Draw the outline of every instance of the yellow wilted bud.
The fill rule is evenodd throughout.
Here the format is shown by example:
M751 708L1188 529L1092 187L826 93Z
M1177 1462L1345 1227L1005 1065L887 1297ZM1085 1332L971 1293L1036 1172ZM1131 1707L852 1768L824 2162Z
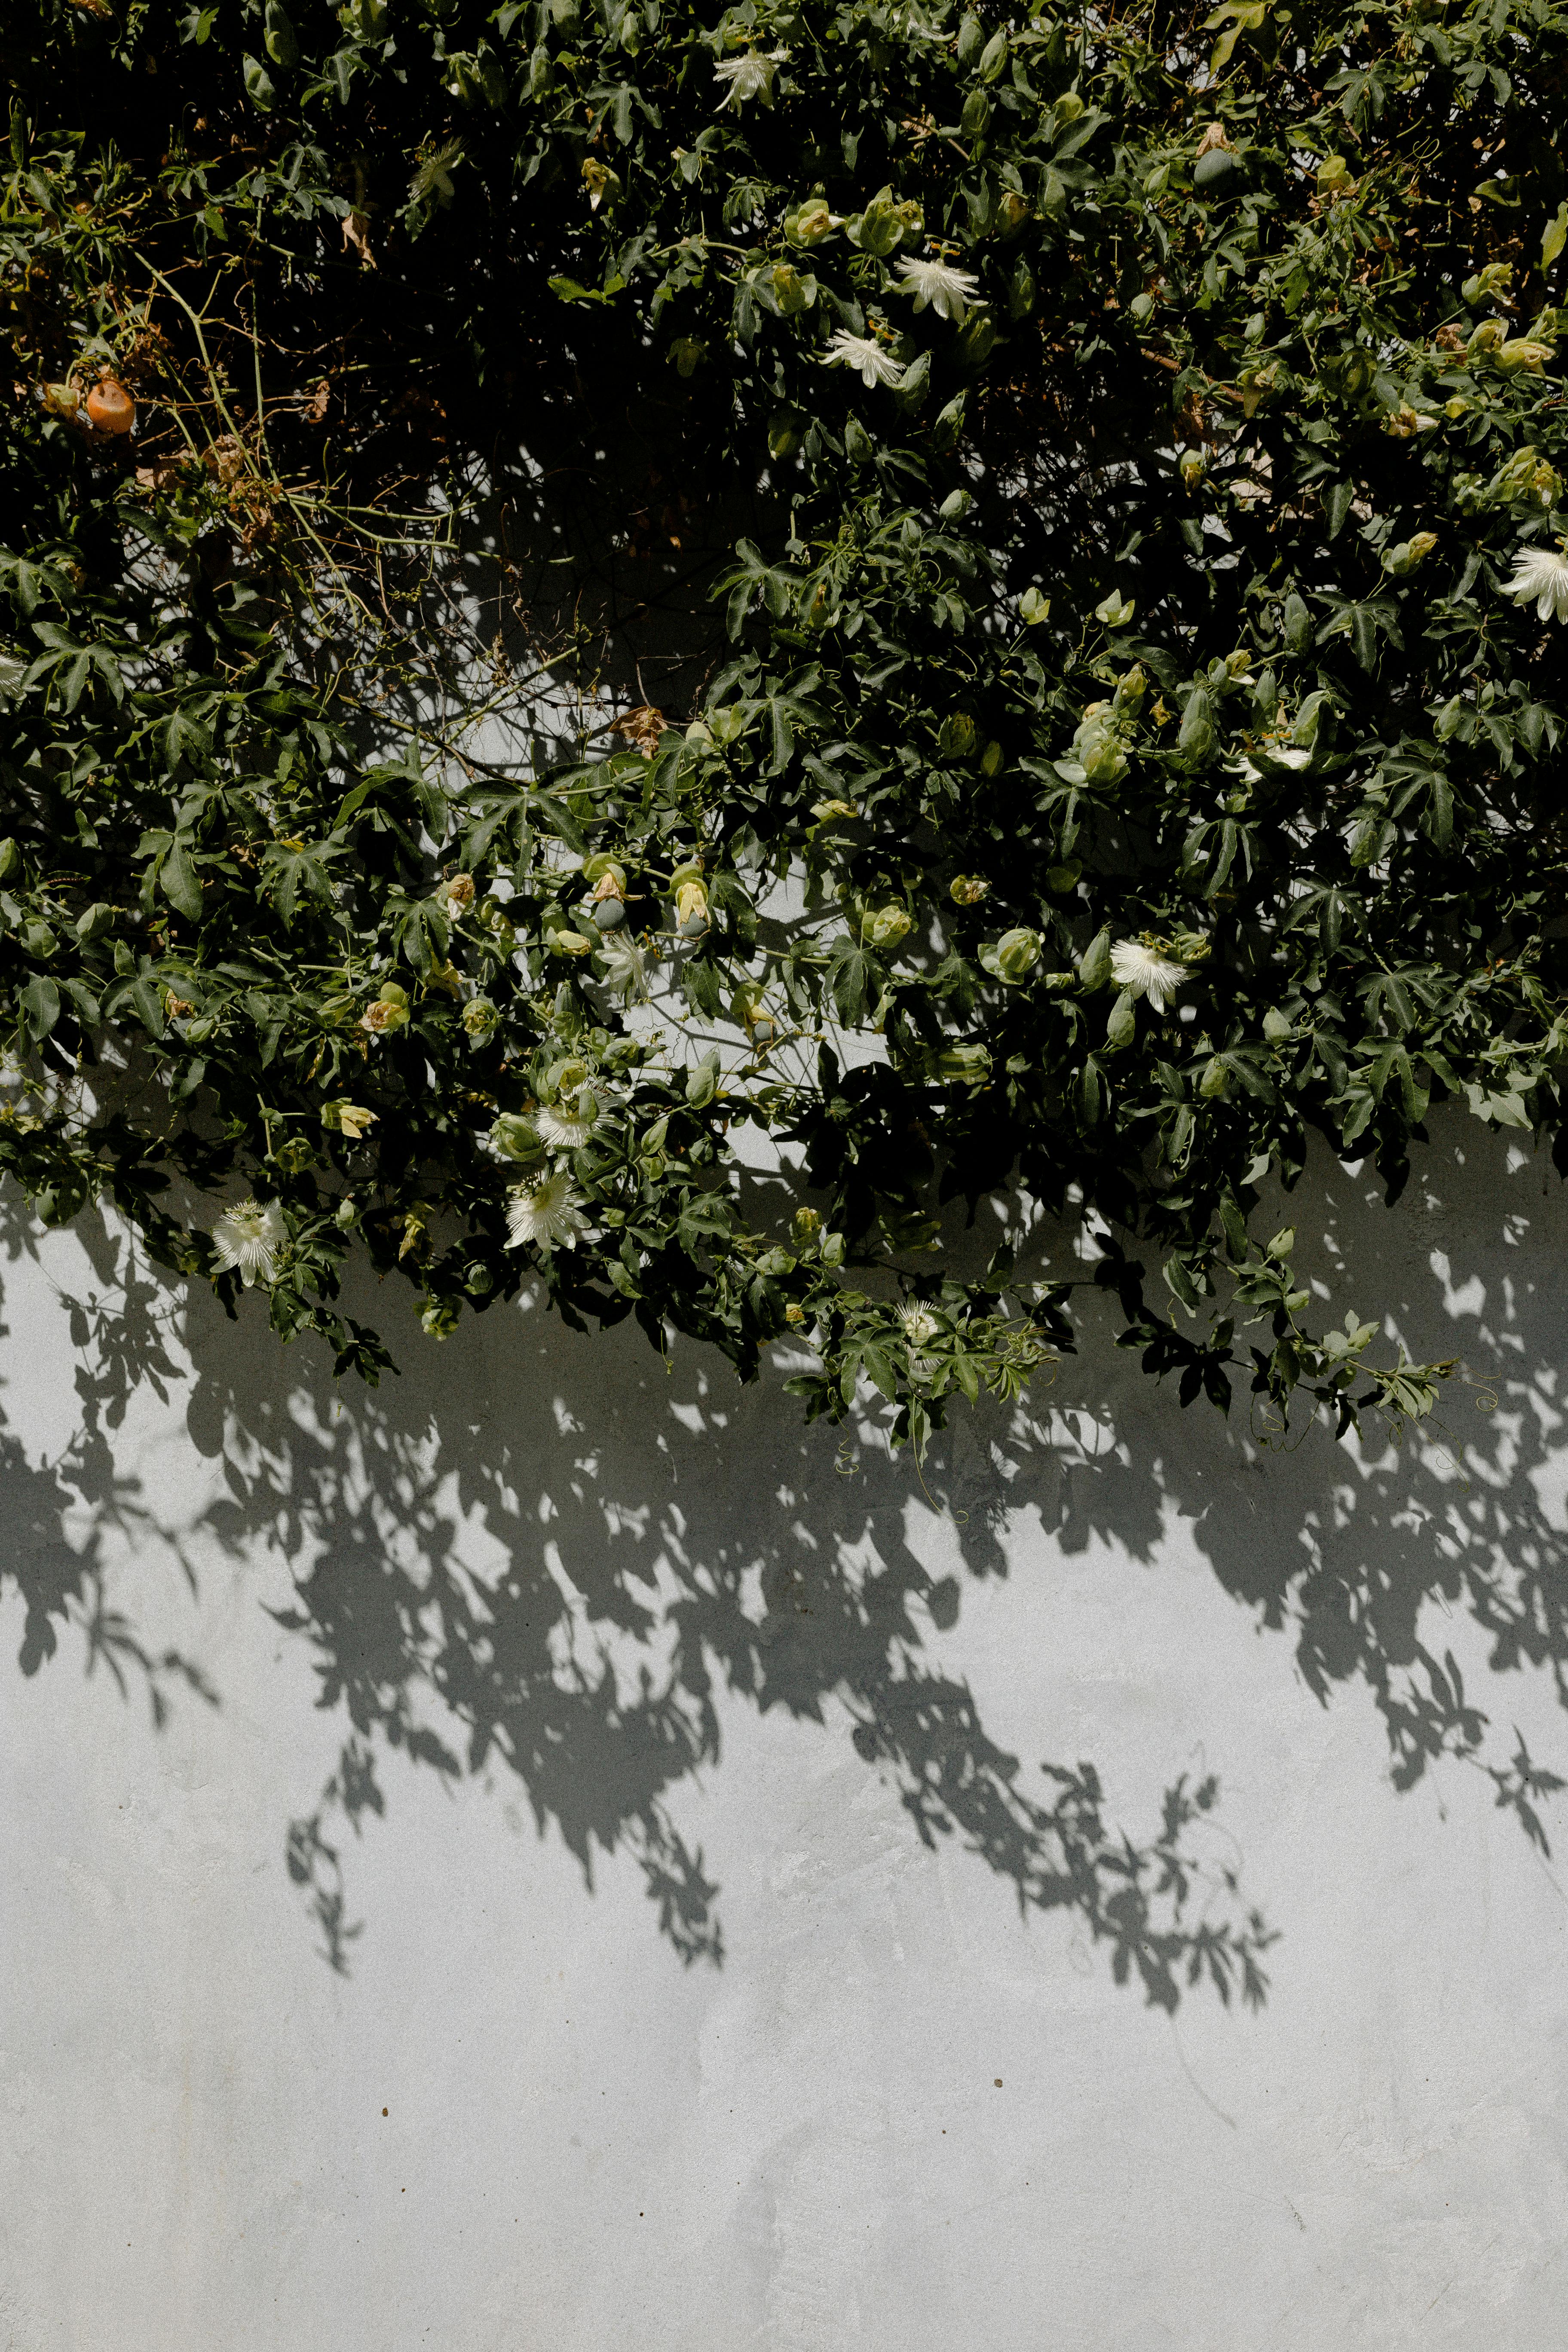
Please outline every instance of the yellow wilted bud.
M706 888L700 880L690 879L682 883L678 895L676 913L676 929L682 938L692 940L701 937L709 928L709 903Z
M867 909L862 919L862 935L871 946L885 951L897 947L912 927L911 918L903 908L891 904L878 909Z
M1541 373L1552 352L1551 345L1531 339L1510 339L1502 342L1493 354L1495 364L1506 373Z
M595 158L584 157L582 166L582 178L590 194L590 209L597 211L607 196L613 197L621 185L618 175Z

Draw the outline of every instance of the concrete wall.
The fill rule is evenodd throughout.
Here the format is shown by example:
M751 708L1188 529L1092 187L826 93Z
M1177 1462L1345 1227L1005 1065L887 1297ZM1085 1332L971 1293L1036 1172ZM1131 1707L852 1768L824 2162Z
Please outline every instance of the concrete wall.
M1560 2340L1568 2275L1568 1913L1551 1842L1567 1815L1527 1774L1567 1764L1563 1348L1568 1214L1544 1164L1470 1128L1449 1129L1397 1211L1330 1168L1293 1204L1338 1304L1385 1314L1418 1356L1461 1354L1434 1443L1356 1448L1312 1433L1295 1452L1152 1389L1126 1357L1092 1348L1020 1415L969 1418L926 1472L795 1422L792 1402L682 1349L668 1373L634 1334L585 1341L512 1308L436 1349L384 1297L406 1373L377 1392L333 1391L320 1361L149 1277L101 1228L7 1239L0 1469L0 1881L5 1959L0 2061L0 2345L14 2352L589 2351L633 2341L651 2352L1252 2352L1430 2345L1531 2352Z

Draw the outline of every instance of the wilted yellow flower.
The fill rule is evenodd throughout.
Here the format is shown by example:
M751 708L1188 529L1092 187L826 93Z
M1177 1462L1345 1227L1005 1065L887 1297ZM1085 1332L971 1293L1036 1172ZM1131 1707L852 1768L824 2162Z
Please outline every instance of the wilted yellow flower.
M1552 353L1552 345L1531 339L1508 339L1493 353L1495 364L1506 373L1540 373Z
M905 909L896 905L889 905L877 909L866 909L862 919L862 934L869 945L885 951L895 949L911 929L911 919Z

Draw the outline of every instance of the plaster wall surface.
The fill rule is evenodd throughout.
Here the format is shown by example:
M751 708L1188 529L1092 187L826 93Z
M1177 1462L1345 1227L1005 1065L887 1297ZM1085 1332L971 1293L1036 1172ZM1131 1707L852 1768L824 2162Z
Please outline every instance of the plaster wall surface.
M1421 2345L1531 2352L1562 2341L1568 2288L1568 1908L1555 1853L1568 1813L1541 1773L1568 1770L1562 1678L1568 1657L1568 1207L1545 1163L1471 1127L1446 1129L1398 1208L1331 1164L1290 1205L1333 1309L1382 1315L1416 1357L1458 1356L1436 1431L1395 1447L1310 1433L1296 1449L1152 1388L1127 1357L1091 1344L1017 1413L964 1416L918 1475L866 1420L847 1443L683 1345L666 1369L635 1332L584 1339L513 1307L433 1347L389 1293L375 1300L405 1370L377 1391L335 1391L319 1357L279 1349L253 1297L237 1322L151 1274L102 1226L6 1233L0 1371L0 2347L7 2352L588 2352L635 2341L647 2351L1335 2352Z

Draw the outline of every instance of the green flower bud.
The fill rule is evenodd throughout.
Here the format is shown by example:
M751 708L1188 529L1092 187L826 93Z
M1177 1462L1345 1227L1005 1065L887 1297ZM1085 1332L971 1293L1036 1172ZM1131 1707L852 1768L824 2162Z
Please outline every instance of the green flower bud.
M937 738L937 750L940 757L965 761L973 755L978 739L974 719L966 713L952 713L942 722Z
M521 1115L502 1113L496 1120L489 1130L491 1142L506 1158L521 1163L528 1163L544 1158L545 1147L536 1128Z
M1204 1099L1212 1099L1225 1095L1228 1083L1228 1074L1225 1064L1217 1055L1207 1063L1198 1081L1198 1093Z
M984 1085L991 1075L992 1061L989 1050L979 1045L960 1045L939 1049L927 1055L927 1072L930 1077L943 1085L963 1084L976 1089Z
M1110 929L1102 929L1089 944L1079 962L1079 982L1086 991L1092 992L1106 984L1110 978L1111 945Z
M954 904L963 907L976 906L988 893L991 884L984 877L962 875L954 877L950 886L949 895Z
M996 975L1009 984L1017 984L1026 979L1038 962L1041 952L1041 940L1037 932L1025 927L1009 930L998 942L994 953Z
M771 274L773 291L781 313L785 316L798 315L807 308L810 298L806 285L794 267L785 261L774 265Z
M463 1026L469 1038L478 1042L489 1037L499 1024L500 1017L499 1010L489 999L476 996L464 1006L461 1017Z

